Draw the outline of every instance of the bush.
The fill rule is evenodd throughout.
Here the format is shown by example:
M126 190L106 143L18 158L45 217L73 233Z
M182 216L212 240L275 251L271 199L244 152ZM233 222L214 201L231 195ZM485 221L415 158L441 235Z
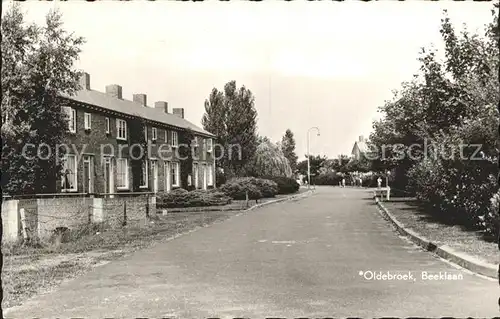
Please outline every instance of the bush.
M273 181L277 184L278 190L278 194L289 194L297 192L299 190L300 186L295 179L287 177L281 176L271 176L263 178Z
M158 201L160 206L167 208L192 207L217 206L220 206L228 204L231 202L231 198L222 192L218 190L214 189L208 190L198 190L188 191L184 189L175 189L168 193L161 195Z
M225 175L220 169L216 169L216 187L219 187L226 183L227 180Z
M248 192L249 199L257 199L270 197L274 197L278 192L278 185L274 182L270 180L263 179L251 177L246 177L242 178L236 178L232 179L225 184L221 187L221 191L227 195L234 199L241 200L246 199L246 193Z
M339 173L335 172L330 172L322 174L321 174L315 177L316 178L311 178L311 183L313 183L316 185L333 185L337 186L342 181L343 175ZM346 177L346 184L348 180Z

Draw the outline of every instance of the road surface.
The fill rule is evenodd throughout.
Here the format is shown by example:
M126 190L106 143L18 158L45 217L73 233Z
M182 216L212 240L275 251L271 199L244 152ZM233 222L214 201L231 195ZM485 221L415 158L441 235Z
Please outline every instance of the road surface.
M498 283L458 269L399 237L379 214L368 191L359 189L318 187L313 195L305 199L275 204L258 209L138 252L98 268L80 278L64 284L57 291L28 300L21 306L5 313L7 317L22 318L35 317L175 317L180 318L287 317L373 317L386 316L407 317L411 316L428 317L491 317L500 315L497 303L499 292ZM384 274L400 275L400 280L369 280L372 274ZM430 275L453 276L454 280L423 280L421 276L425 271Z

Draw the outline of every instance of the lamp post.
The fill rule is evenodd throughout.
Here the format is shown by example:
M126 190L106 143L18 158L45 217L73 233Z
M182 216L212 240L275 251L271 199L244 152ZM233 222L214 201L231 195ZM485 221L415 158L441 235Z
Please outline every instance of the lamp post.
M311 127L307 132L307 160L308 168L307 172L308 178L308 189L310 189L310 162L309 145L309 135L310 131L314 129L317 130L317 136L320 136L320 131L318 127Z

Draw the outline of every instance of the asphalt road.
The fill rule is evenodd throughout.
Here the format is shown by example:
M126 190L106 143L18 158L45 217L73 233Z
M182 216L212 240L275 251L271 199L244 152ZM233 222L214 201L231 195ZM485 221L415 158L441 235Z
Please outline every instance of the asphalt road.
M406 317L410 316L429 317L491 317L500 315L497 302L499 291L498 283L456 268L398 237L386 220L382 219L367 190L332 188L318 188L313 196L300 200L270 205L152 247L103 266L75 280L64 284L55 292L33 298L17 308L5 313L6 317L22 318L35 317L176 317L180 318L287 317L364 317L387 316ZM367 280L371 275L370 271L414 276L404 280ZM422 280L423 273L456 275L458 280ZM367 278L359 274L362 270Z

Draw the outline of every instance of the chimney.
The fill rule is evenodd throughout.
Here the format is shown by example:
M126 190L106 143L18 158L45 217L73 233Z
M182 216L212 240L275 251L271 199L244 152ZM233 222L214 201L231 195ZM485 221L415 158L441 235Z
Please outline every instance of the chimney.
M155 102L155 107L156 109L160 109L164 111L166 113L168 113L168 103L163 101L159 101Z
M172 110L172 114L173 114L181 118L184 118L184 108L173 108Z
M80 80L79 81L82 88L82 90L90 90L90 76L88 73L84 72L82 72L80 76Z
M364 142L364 136L362 135L360 136L359 137L359 142Z
M147 106L147 96L144 94L133 94L133 101L140 104L144 106Z
M119 99L122 99L122 88L120 85L112 84L106 86L106 93L109 95Z

